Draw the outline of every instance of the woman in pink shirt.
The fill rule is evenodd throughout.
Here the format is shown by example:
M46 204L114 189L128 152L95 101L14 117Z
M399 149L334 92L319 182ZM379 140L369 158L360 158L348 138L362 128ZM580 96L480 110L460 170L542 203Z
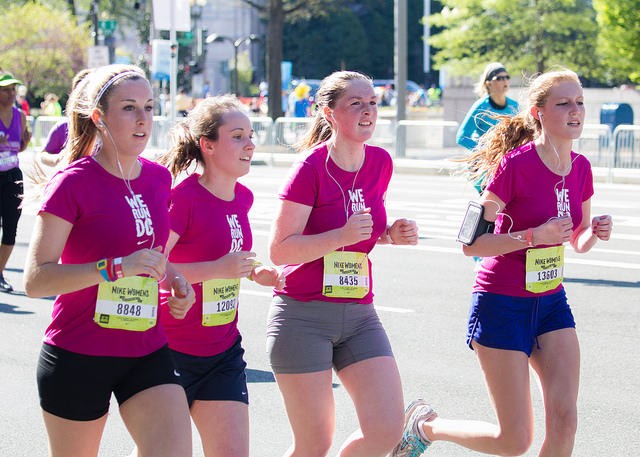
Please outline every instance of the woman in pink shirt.
M335 418L332 379L333 368L353 400L360 422L360 430L353 433L341 447L339 456L386 456L401 435L403 397L399 373L388 338L373 305L371 264L369 253L377 243L418 244L418 230L415 222L400 218L389 226L384 203L393 168L392 158L384 149L366 144L373 134L377 119L377 99L371 80L358 72L342 71L326 77L316 93L317 113L313 127L298 145L303 154L293 166L280 194L281 203L273 223L270 244L270 257L275 264L284 266L286 285L282 291L277 291L270 309L267 338L267 349L272 369L281 392L294 436L294 442L285 455L305 457L325 456L332 445Z
M192 287L167 262L163 251L169 234L168 208L171 178L164 167L139 157L145 148L152 129L153 94L143 72L135 66L113 65L95 70L72 92L67 111L70 115L69 129L68 166L54 175L44 189L41 208L37 216L25 268L24 288L30 297L56 296L51 323L46 331L37 370L39 395L49 442L49 456L97 456L102 433L107 419L111 394L115 394L120 407L120 413L142 456L185 456L191 454L190 422L186 398L167 345L167 338L157 319L165 312L182 319L195 299ZM159 285L170 291L166 309L159 309Z
M244 107L234 96L209 97L196 106L172 131L173 145L171 151L160 159L176 177L194 165L200 166L203 172L188 175L172 189L170 211L171 229L167 246L170 252L169 259L192 285L196 293L196 301L183 320L164 313L161 319L189 402L191 415L199 431L206 457L249 457L249 401L240 332L238 326L240 279L247 278L265 286L282 288L285 282L282 273L274 267L260 265L251 249L253 241L248 215L253 202L253 192L236 180L249 172L255 146L252 140L254 132Z
M593 194L593 180L589 161L583 156L572 151L572 142L580 137L585 118L583 91L577 75L570 70L558 70L542 74L534 79L529 89L529 108L512 118L506 117L483 137L479 147L468 160L478 165L472 178L485 180L488 184L480 199L484 214L479 217L495 225L494 231L483 229L464 239L463 253L483 257L473 290L466 341L478 358L496 415L497 424L479 421L449 420L441 418L421 399L407 407L404 438L393 451L392 457L419 456L434 441L441 440L453 442L475 451L493 455L523 455L533 443L533 417L530 382L530 367L537 374L543 395L545 408L546 436L538 455L546 457L571 456L577 425L577 398L579 385L580 353L574 319L562 284L564 263L564 243L568 242L576 253L586 253L599 240L609 240L612 229L611 216L591 216L591 198Z

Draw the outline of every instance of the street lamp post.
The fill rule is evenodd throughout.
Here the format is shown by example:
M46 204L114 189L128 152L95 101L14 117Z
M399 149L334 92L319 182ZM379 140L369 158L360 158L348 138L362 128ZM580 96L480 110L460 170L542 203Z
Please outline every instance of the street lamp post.
M214 33L208 36L205 41L208 44L214 42L218 42L227 41L231 43L234 47L234 69L233 88L232 92L238 96L239 96L238 74L238 70L237 66L238 62L238 49L240 45L246 42L257 42L262 41L258 35L252 34L245 36L239 38L235 40L232 38Z

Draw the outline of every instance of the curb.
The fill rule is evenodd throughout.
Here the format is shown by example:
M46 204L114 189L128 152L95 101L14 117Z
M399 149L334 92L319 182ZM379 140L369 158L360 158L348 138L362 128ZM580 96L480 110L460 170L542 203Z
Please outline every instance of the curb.
M399 158L394 158L394 172L412 174L435 175L450 175L450 173L459 167L458 163L442 159L436 160ZM594 182L603 183L628 184L640 185L640 169L613 168L610 173L609 168L599 167L592 167ZM266 153L254 153L252 164L255 165L284 167L288 167L299 157L295 154L288 154L278 153L274 154Z

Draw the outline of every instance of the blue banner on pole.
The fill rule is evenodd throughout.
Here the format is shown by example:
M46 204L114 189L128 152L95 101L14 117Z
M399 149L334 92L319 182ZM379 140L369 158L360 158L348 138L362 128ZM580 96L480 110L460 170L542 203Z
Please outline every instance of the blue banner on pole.
M282 90L288 91L290 87L291 83L292 71L292 62L286 61L281 61L281 70Z

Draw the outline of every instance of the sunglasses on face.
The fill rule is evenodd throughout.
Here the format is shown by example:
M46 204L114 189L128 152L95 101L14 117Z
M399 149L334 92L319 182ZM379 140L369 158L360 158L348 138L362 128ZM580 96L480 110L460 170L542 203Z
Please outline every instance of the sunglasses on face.
M499 81L510 80L510 75L502 75L500 76L495 76L491 78L491 81Z

